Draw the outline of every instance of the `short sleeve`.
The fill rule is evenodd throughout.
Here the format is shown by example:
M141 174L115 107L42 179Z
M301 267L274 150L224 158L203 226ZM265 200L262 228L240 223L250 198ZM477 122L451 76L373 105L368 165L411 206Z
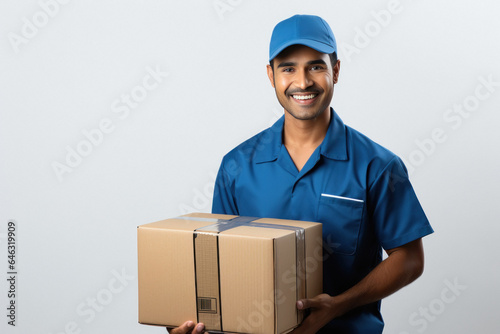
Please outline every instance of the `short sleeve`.
M230 176L224 169L224 160L219 169L215 183L213 199L212 208L212 213L217 214L222 214L239 215L234 196L233 197L234 184L234 180Z
M381 246L385 249L389 249L401 246L412 241L433 233L433 230L419 202L412 186L409 180L406 169L402 161L398 157L394 157L387 165L370 186L368 195L369 197L368 210Z

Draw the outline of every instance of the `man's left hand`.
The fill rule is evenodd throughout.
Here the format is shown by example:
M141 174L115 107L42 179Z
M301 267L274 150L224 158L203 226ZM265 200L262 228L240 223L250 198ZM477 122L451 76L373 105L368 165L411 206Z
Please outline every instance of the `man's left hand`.
M310 314L304 320L300 326L289 334L314 334L333 319L341 315L342 313L340 309L335 302L335 297L332 297L327 294L322 294L310 299L304 299L297 301L297 308L300 310L310 309Z

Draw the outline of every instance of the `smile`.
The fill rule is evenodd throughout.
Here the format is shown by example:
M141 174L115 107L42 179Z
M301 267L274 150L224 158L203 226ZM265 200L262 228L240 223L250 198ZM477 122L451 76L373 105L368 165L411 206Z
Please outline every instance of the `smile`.
M316 94L312 94L308 95L292 95L293 98L297 100L309 100L314 98L318 95Z

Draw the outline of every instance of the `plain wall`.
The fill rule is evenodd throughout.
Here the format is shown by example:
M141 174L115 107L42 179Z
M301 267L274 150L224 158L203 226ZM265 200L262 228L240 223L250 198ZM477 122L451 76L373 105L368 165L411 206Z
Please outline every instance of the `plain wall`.
M497 209L500 131L500 80L499 3L495 1L436 0L432 1L255 1L233 0L175 1L1 1L0 8L0 258L2 277L7 276L7 221L17 221L17 327L7 325L7 280L0 279L1 333L165 333L165 329L137 324L137 277L136 226L193 211L210 212L214 179L223 155L240 142L272 124L283 113L266 76L269 39L275 23L296 13L320 15L329 22L338 40L341 70L332 105L346 123L401 156L407 164L412 183L436 233L424 239L426 267L422 278L382 302L387 333L497 333L500 329L497 311L500 275L497 258L500 227Z

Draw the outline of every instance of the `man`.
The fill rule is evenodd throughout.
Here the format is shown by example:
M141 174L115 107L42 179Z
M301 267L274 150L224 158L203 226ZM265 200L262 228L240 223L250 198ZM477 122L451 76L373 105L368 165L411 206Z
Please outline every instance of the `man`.
M335 85L338 81L340 68L334 36L328 24L317 16L297 15L278 23L273 32L270 45L270 63L267 67L268 77L284 110L284 116L271 127L241 144L224 157L217 177L212 212L217 213L323 222L323 236L325 245L324 268L324 293L311 299L297 301L297 308L310 310L310 314L293 333L381 333L384 325L380 311L380 300L415 280L423 272L424 258L421 238L433 232L412 188L402 161L392 153L346 125L330 106ZM202 332L204 326L191 321L176 329L172 333ZM389 256L382 262L382 248Z

